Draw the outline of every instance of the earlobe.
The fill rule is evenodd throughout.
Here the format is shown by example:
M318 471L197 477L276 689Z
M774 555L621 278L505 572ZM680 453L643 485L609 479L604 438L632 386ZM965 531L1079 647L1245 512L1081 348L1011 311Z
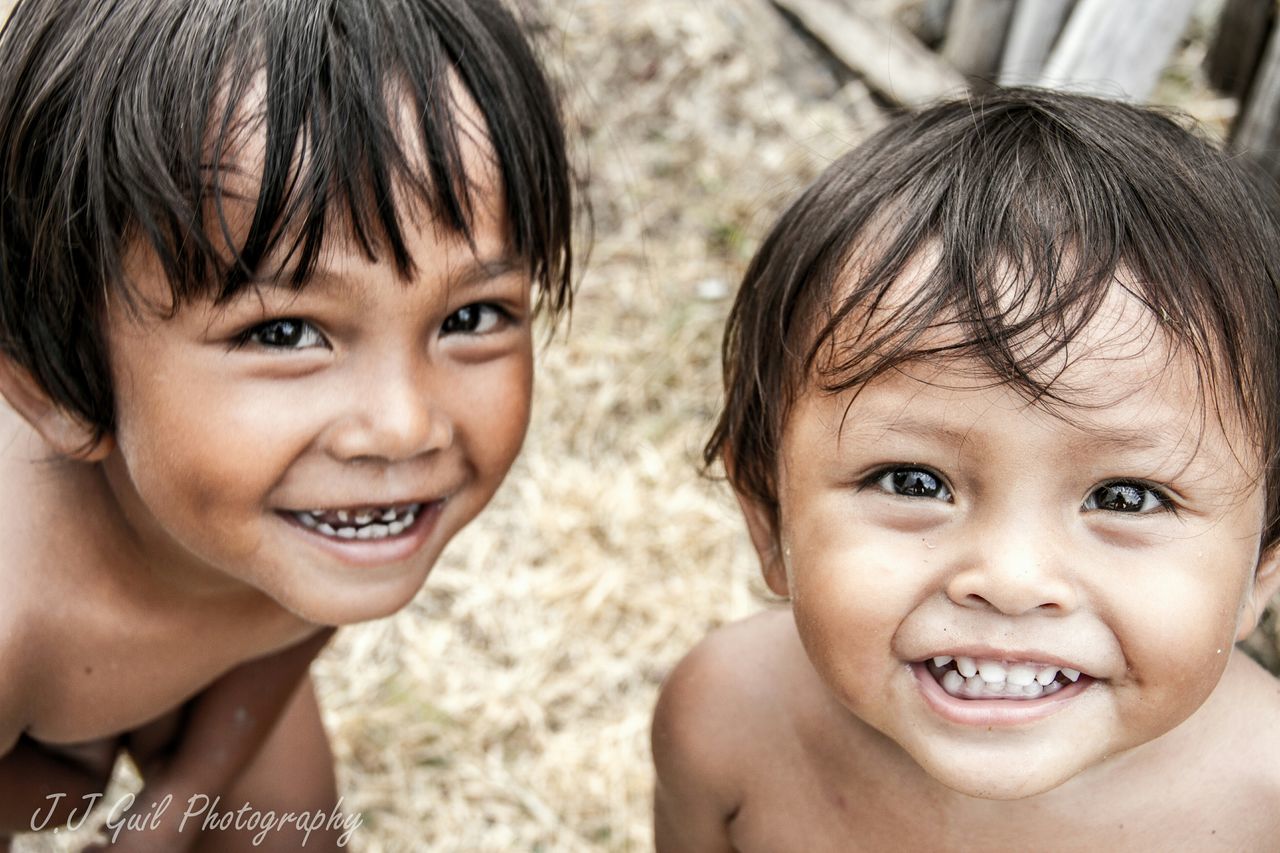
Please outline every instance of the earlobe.
M114 441L109 437L97 437L95 430L54 402L30 373L7 356L0 355L0 393L14 410L30 425L59 456L86 462L99 462L114 450Z
M757 500L744 494L735 488L734 492L743 513L751 540L759 558L763 575L767 585L771 591L784 598L790 595L785 563L781 550L778 530L776 510L763 505Z
M1248 602L1242 617L1236 639L1238 643L1248 637L1256 627L1265 609L1280 591L1280 543L1273 545L1263 553L1256 571Z

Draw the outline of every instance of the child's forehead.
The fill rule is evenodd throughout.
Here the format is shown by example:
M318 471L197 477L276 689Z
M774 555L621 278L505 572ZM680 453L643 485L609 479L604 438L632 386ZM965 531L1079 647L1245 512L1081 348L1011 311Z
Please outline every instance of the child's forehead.
M1257 443L1229 391L1230 378L1209 372L1202 358L1141 297L1134 274L1122 268L1089 315L1074 325L1055 315L1041 316L1035 302L1043 297L1008 270L992 291L1007 302L997 309L1015 330L997 343L982 339L982 325L946 306L930 314L914 301L934 259L923 254L868 307L845 316L819 351L810 378L799 390L797 399L826 399L828 425L848 438L851 428L859 440L872 440L870 434L887 429L927 429L939 433L983 407L996 407L1007 420L1035 422L1040 430L1055 433L1063 440L1109 448L1163 449L1188 461L1203 453L1223 465L1254 457ZM845 385L839 380L851 367L879 359L879 366L862 382ZM847 280L836 284L837 291L853 287ZM908 328L923 330L905 341ZM891 352L867 352L872 346Z
M1071 276L1071 258L1065 257L1054 281L1035 277L1013 260L1001 260L981 273L982 294L959 293L967 284L949 279L936 241L928 241L890 279L870 282L866 278L876 262L877 247L872 244L852 250L808 324L812 334L828 334L816 365L820 373L851 356L885 354L871 351L899 347L926 353L982 356L988 344L1044 382L1072 386L1073 375L1099 361L1119 365L1119 375L1131 377L1144 369L1163 374L1166 361L1188 358L1166 315L1154 311L1141 294L1142 285L1137 275L1122 265L1085 295L1062 297L1063 282Z
M318 156L316 136L303 127L292 128L292 150L287 163L268 163L277 156L274 136L284 134L283 129L270 125L270 99L280 95L270 92L265 70L248 77L242 90L232 91L229 83L224 85L210 112L206 128L205 159L202 165L207 193L226 202L230 216L251 217L270 168L284 169L291 183L304 182ZM399 181L388 188L407 214L432 216L436 212L419 210L432 188L431 159L441 154L431 150L423 135L423 106L413 97L406 80L392 75L384 85L385 116L393 131L396 147L405 167ZM453 99L452 126L446 129L458 140L459 172L473 196L488 198L502 195L502 169L493 147L486 120L480 106L455 72L448 72L448 96ZM336 180L352 182L368 190L376 176L368 169L362 174L334 176ZM331 187L335 190L349 191L349 187ZM391 171L385 162L381 168Z
M386 251L380 236L363 230L374 217L366 214L363 226L356 223L360 209L371 210L390 202L395 208L397 225L404 229L432 229L439 239L461 236L452 217L438 207L443 194L433 185L432 152L423 134L421 107L410 94L403 80L391 78L385 87L386 115L393 129L400 168L366 158L316 151L317 137L299 128L288 139L289 155L280 157L281 129L270 125L268 80L264 71L250 77L241 91L224 86L208 122L202 171L206 236L220 256L234 262L252 241L266 234L274 245L258 263L252 277L267 282L291 277L310 217L323 216L323 234L314 263L315 270L343 268L348 258ZM511 232L501 170L481 108L455 73L450 73L449 95L454 99L451 132L457 141L458 164L450 173L459 183L451 189L466 208L471 234L480 237L472 252L487 263L506 259L511 251ZM360 163L361 172L330 175L330 186L316 190L316 159ZM273 203L276 222L265 222L264 208ZM329 143L349 137L329 135ZM425 259L408 257L410 266Z

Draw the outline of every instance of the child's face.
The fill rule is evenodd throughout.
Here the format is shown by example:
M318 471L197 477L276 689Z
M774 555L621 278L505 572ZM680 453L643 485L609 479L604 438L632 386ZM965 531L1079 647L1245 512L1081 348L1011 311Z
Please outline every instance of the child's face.
M968 795L1010 799L1049 790L1110 756L1158 737L1188 717L1216 687L1238 635L1253 626L1263 505L1249 442L1204 412L1190 362L1169 352L1150 313L1117 288L1115 297L1079 342L1057 384L1081 404L1058 416L988 379L973 362L908 366L848 395L804 394L785 425L778 484L780 553L765 569L772 589L790 596L799 633L818 674L847 708L895 741L934 778ZM930 664L934 658L973 658L981 673L957 672L957 661ZM758 536L762 516L749 512Z
M255 588L307 620L335 625L385 615L404 605L417 592L447 541L489 501L518 453L528 421L532 376L530 281L523 264L510 254L500 183L473 141L463 143L476 181L475 253L461 236L436 228L428 215L405 220L406 240L417 268L409 281L401 280L387 257L373 263L356 247L329 239L315 276L301 293L271 286L243 293L224 307L204 301L182 308L173 318L134 317L114 303L105 325L117 404L116 449L105 464L110 484L145 554L179 581L216 591ZM164 306L170 298L154 257L140 254L130 271L146 297Z

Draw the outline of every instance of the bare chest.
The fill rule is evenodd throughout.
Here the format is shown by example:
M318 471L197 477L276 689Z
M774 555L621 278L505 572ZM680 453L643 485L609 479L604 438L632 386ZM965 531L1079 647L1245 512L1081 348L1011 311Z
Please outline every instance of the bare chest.
M1060 853L1148 853L1152 850L1202 852L1274 853L1280 833L1280 816L1274 808L1280 788L1276 773L1259 774L1239 761L1218 761L1204 757L1157 765L1157 773L1082 776L1047 794L1013 802L966 798L940 786L892 744L864 733L845 740L834 734L836 727L825 727L829 741L790 737L762 747L729 830L734 849L746 853L761 851L840 851L975 851L1010 853L1032 850Z

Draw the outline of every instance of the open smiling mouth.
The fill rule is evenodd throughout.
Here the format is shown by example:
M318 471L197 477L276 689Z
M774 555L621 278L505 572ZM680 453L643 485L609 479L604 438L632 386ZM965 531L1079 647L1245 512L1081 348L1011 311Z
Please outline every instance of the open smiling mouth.
M383 540L401 535L411 528L417 519L441 501L428 504L419 502L399 505L362 507L337 510L290 511L285 513L291 519L323 536L343 540Z
M1087 681L1089 677L1076 670L1055 665L1030 662L1013 662L967 657L937 656L925 662L927 671L950 696L963 699L1003 699L1028 700L1050 695L1083 679Z

